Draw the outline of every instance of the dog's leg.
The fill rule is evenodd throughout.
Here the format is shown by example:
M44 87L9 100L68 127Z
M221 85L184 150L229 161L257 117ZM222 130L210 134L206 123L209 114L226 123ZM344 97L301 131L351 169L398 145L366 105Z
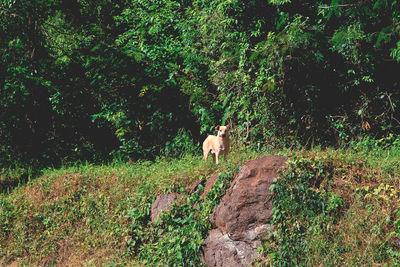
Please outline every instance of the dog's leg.
M216 154L214 153L212 153L213 161L215 164L216 160Z
M214 161L217 166L218 163L218 155L219 157L218 153L215 153Z
M205 150L203 150L203 160L206 161L208 157L209 151Z

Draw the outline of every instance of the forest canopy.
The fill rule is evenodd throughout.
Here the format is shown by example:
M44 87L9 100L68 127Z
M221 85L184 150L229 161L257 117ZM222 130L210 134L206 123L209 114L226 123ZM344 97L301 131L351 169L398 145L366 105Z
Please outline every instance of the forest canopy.
M134 159L151 158L161 154L176 156L188 149L196 149L195 144L211 132L212 126L229 123L234 126L234 136L247 144L262 144L278 140L306 145L312 142L329 145L344 144L363 134L382 137L400 133L400 106L400 5L399 1L377 0L358 1L338 0L321 1L259 0L242 1L236 0L116 0L37 0L33 1L1 0L0 8L0 168L19 162L29 164L59 164L66 161L84 160L97 161L118 157Z

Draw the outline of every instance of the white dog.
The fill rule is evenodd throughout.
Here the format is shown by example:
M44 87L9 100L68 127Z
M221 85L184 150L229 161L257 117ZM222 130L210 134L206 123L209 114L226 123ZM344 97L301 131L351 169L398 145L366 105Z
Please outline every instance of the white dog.
M206 160L210 152L211 152L215 164L218 164L218 160L220 155L224 155L225 159L226 158L230 150L229 129L230 131L229 126L216 126L215 128L218 132L217 136L211 135L208 136L203 143L203 159Z

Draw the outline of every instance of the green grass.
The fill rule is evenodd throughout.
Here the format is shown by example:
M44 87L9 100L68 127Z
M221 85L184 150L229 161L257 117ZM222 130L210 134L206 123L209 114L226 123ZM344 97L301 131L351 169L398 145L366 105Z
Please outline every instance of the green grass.
M234 149L227 160L223 159L217 167L210 160L206 162L201 160L201 155L185 155L180 159L160 158L154 162L142 161L133 163L117 162L107 165L79 164L65 168L43 170L39 177L31 179L0 195L0 265L15 263L34 265L58 264L77 265L118 265L167 264L175 264L187 260L183 255L193 255L202 239L209 229L207 218L223 194L223 190L213 192L208 200L201 200L196 193L190 194L189 189L193 183L217 173L225 173L223 177L230 177L227 171L239 166L245 161L260 157L265 154L241 148ZM399 168L400 148L396 140L380 140L361 139L345 149L337 149L316 147L311 150L284 150L269 152L289 156L295 163L294 174L304 177L304 197L318 200L312 205L298 206L290 200L293 195L279 195L283 210L286 204L299 208L287 213L279 222L290 230L296 220L310 226L281 234L281 240L268 239L264 244L264 253L259 262L278 265L296 256L299 264L321 265L388 265L399 264L400 214L400 172ZM164 216L158 224L149 224L149 208L156 195L171 192L182 193L181 199L174 207L171 213ZM299 252L284 254L284 240L292 242L290 250ZM317 175L324 178L318 188L310 181ZM288 192L295 187L297 180L288 181ZM226 188L229 180L221 180L220 188ZM182 233L192 234L191 240L184 240Z
M58 263L75 264L79 263L100 265L109 264L123 264L132 263L134 255L127 250L127 243L131 236L129 231L132 220L132 208L142 205L144 200L148 201L158 194L171 192L186 193L192 183L222 171L245 160L257 157L257 153L247 153L243 151L230 154L229 160L222 160L216 168L211 161L203 162L200 156L187 155L180 159L160 159L155 162L144 161L133 163L114 162L114 164L98 166L88 164L62 168L44 170L41 176L0 196L0 263L9 264L15 261L28 264L51 264Z

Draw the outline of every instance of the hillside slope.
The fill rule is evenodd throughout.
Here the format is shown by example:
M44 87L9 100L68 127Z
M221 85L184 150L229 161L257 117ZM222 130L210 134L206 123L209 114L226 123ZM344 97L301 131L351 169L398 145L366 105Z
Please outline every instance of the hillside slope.
M234 151L228 160L223 160L217 168L209 162L202 162L199 156L185 156L181 159L161 159L154 162L121 163L105 166L83 165L55 170L47 170L39 177L0 196L0 264L23 263L31 265L90 265L187 264L200 265L197 252L210 230L209 217L222 197L237 169L245 161L260 157L264 154L247 151ZM272 264L324 264L329 265L346 264L350 265L369 264L399 264L400 215L399 164L400 149L395 145L386 146L381 143L365 140L355 144L351 150L316 149L309 151L277 151L273 153L289 156L290 160L287 167L273 188L274 215L273 220L276 230L272 237L263 242L261 263ZM169 213L165 214L154 225L150 221L150 207L157 194L172 192L183 194ZM205 200L200 199L201 186L194 192L190 192L190 187L193 183L217 173L221 173L219 180Z

